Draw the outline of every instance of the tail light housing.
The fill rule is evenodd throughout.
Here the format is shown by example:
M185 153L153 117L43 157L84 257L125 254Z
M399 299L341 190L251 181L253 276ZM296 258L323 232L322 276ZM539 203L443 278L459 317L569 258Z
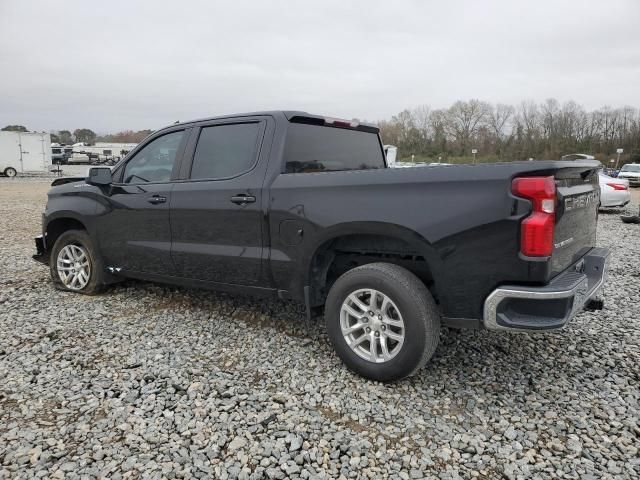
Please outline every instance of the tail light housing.
M360 125L358 121L351 121L333 118L325 118L324 121L325 125L328 125L336 127L347 128L356 128Z
M615 183L607 183L607 185L611 187L615 190L628 190L628 189L627 185Z
M552 255L555 224L556 190L554 176L545 177L517 177L512 182L512 193L516 196L530 200L532 204L532 213L521 221L521 241L520 250L523 255L533 257L546 257Z

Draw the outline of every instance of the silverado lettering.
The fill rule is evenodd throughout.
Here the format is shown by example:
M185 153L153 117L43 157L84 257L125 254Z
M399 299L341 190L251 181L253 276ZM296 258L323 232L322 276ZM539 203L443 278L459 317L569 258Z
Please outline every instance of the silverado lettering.
M565 199L565 211L569 211L578 208L582 208L586 207L590 205L597 204L599 200L599 191L595 191L587 193L570 197Z

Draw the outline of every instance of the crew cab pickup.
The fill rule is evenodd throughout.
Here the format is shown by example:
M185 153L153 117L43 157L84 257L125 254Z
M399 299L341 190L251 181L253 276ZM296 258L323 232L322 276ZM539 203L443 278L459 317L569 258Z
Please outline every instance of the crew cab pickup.
M56 179L49 193L35 258L49 264L53 283L57 288L92 295L108 284L126 278L256 294L304 302L309 317L323 307L327 333L338 355L348 367L366 377L384 381L402 378L415 372L432 356L438 343L440 325L520 332L536 332L562 328L583 308L602 308L599 294L605 280L608 250L595 247L599 194L597 161L535 161L477 165L451 165L388 169L376 126L287 110L226 116L171 125L152 134L113 168L91 167L87 178Z

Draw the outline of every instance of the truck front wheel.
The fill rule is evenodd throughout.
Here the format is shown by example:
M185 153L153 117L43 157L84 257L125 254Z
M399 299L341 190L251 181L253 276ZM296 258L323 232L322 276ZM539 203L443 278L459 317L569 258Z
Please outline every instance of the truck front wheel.
M98 293L103 289L104 284L103 279L104 275L102 263L87 232L80 230L68 230L60 235L56 241L51 251L50 264L51 277L55 287L59 289L90 295Z
M422 282L411 272L396 265L384 263L373 263L354 268L338 278L330 290L325 306L325 313L328 335L335 350L347 367L365 377L380 381L397 380L411 375L424 365L435 352L439 340L440 314L431 294Z

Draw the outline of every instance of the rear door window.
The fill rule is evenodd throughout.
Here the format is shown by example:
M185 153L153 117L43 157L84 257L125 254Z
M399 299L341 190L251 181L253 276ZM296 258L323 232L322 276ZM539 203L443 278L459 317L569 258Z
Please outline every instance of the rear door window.
M377 134L368 132L324 126L295 123L289 123L284 154L285 169L286 173L300 173L351 170L361 170L385 168L383 151Z
M262 125L259 121L249 123L226 124L202 127L195 150L190 179L222 179L235 177L252 169L256 162Z

